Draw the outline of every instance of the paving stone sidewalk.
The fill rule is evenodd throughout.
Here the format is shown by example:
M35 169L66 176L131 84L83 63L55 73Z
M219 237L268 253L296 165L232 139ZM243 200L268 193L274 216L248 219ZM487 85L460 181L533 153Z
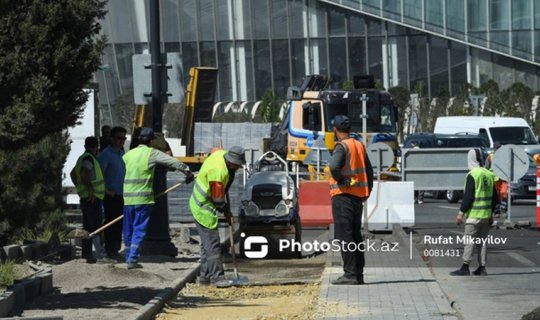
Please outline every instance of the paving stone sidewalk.
M322 278L319 311L323 319L458 319L456 312L451 308L450 304L430 270L420 261L420 257L415 248L412 249L412 261L410 258L411 254L407 239L402 231L397 237L390 235L376 235L372 240L376 242L375 248L380 248L381 243L399 240L398 251L394 252L366 252L366 266L364 275L367 285L355 286L330 284L331 281L342 275L341 258L339 253L329 253L328 263Z

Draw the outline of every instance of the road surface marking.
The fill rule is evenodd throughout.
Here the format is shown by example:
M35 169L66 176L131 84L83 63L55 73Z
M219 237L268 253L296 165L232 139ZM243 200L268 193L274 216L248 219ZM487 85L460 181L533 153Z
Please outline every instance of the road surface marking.
M464 235L465 233L461 231L449 230L450 232L461 235Z
M526 258L520 254L513 252L505 252L507 255L521 263L527 266L532 267L536 266L536 264L532 261Z
M441 208L446 209L459 210L459 207L442 206L438 206Z

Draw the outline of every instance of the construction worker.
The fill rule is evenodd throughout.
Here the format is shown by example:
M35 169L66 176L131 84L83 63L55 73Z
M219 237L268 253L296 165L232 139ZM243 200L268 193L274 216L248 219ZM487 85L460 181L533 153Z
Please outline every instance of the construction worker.
M71 178L77 190L80 200L80 204L83 220L83 227L87 232L92 232L102 226L103 221L102 202L105 192L104 180L101 168L96 156L98 152L99 145L97 137L87 137L85 140L85 152L79 157L75 166L70 173ZM98 235L88 239L82 239L82 257L86 259L88 263L95 263L96 261L102 263L111 263L115 261L108 258L101 241L101 237ZM92 244L95 246L97 259L92 255Z
M228 197L228 191L233 182L236 171L246 163L244 149L238 146L233 146L228 151L224 150L218 150L213 152L204 162L195 181L195 185L189 201L190 208L196 224L197 230L201 239L201 259L199 284L204 285L213 285L219 287L224 287L232 285L232 281L225 279L223 264L221 257L220 239L218 231L218 213L221 212L225 215L229 222L231 218L230 205L226 200Z
M370 195L373 185L373 170L364 146L361 142L350 137L350 121L348 117L343 115L337 115L334 119L334 133L337 140L330 163L331 177L329 181L335 232L335 238L344 244L354 243L358 250L341 250L344 274L331 283L337 285L353 285L364 284L363 268L365 263L361 230L363 204Z
M100 144L99 151L101 152L108 146L110 145L111 141L111 126L107 125L103 125L101 128L101 135L99 139L99 146Z
M105 221L106 224L123 214L123 208L124 204L123 195L123 188L125 173L125 165L122 157L124 154L123 147L126 140L126 129L122 127L113 127L110 136L111 140L110 144L100 153L98 158L104 175L105 185L105 196L103 202ZM117 222L109 227L104 232L105 248L109 257L116 259L122 259L119 253L122 243L122 223Z
M123 157L126 169L126 173L124 183L124 220L123 227L126 264L128 269L143 268L138 262L140 254L140 247L145 237L148 224L154 203L153 182L155 166L160 165L181 171L185 174L187 184L193 180L193 175L188 166L174 158L156 149L149 147L151 141L155 138L154 131L150 128L146 127L142 127L137 138L140 144L135 148L126 153Z
M457 225L461 225L465 215L465 239L471 239L465 243L463 255L463 263L461 268L450 273L450 275L459 276L470 275L469 267L472 257L474 248L477 249L479 267L472 274L486 276L486 265L487 247L480 241L475 241L475 239L486 239L493 221L492 214L498 201L498 197L495 187L495 182L498 178L490 171L482 167L483 160L480 149L474 149L469 151L468 156L468 163L469 173L467 174L464 193L460 209L455 219Z

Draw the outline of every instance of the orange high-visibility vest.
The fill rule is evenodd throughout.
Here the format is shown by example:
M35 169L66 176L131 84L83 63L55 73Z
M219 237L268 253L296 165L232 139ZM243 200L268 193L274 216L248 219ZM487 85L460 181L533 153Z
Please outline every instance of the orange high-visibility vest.
M365 198L369 196L368 180L366 170L365 159L366 153L364 145L355 139L349 138L336 143L343 145L346 155L345 165L341 169L341 173L344 179L339 183L331 177L329 181L330 185L330 193L331 197L344 193L350 194L358 197Z

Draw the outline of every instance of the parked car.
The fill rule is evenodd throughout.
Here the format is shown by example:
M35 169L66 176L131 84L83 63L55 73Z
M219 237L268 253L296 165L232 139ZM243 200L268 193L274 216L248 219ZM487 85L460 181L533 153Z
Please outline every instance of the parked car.
M512 201L520 199L536 199L536 181L537 171L535 163L533 157L536 154L540 154L540 144L537 148L526 148L525 150L529 157L529 167L525 175L516 182L510 184L511 190L511 197Z
M420 148L479 148L482 152L484 160L488 157L488 146L485 140L480 135L468 133L448 134L418 133L408 135L404 143L403 148L412 148L416 146ZM446 198L449 203L456 203L463 197L463 190L448 190L446 191L438 191L430 192L434 198Z

